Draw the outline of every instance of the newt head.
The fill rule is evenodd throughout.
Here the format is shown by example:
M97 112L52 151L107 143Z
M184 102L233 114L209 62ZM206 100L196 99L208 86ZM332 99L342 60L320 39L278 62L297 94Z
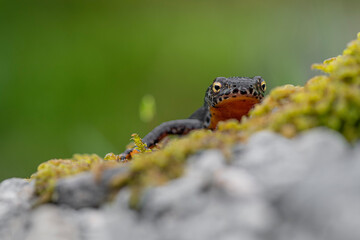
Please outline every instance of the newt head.
M253 108L255 104L259 103L263 99L266 88L266 82L259 76L251 78L243 77L233 77L229 78L221 77L216 78L208 88L205 97L205 103L208 105L210 113L210 123L208 128L215 129L219 121L224 121L230 119L236 119L240 121L243 116L248 114L249 110Z

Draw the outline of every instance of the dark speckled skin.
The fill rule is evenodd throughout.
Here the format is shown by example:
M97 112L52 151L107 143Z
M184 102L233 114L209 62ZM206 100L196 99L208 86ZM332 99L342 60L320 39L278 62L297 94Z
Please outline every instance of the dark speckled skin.
M213 82L208 88L205 95L205 105L215 107L222 100L219 100L227 95L237 94L253 96L256 98L263 99L265 91L262 89L261 85L265 81L259 76L251 78L245 77L229 77L231 78L220 77L216 78ZM213 87L215 82L221 83L221 87L219 92L214 92Z
M156 145L163 138L170 134L183 135L195 129L207 128L214 129L219 121L220 121L232 118L239 119L245 114L246 115L249 109L253 107L254 104L261 101L264 96L266 88L265 82L259 75L252 78L244 77L232 77L228 78L222 77L217 77L207 89L204 101L204 105L196 111L187 119L176 120L165 122L158 126L145 136L142 140L150 148ZM131 159L131 154L134 149L129 149L120 155L121 160ZM242 107L239 102L247 102L245 111L231 111L232 107ZM222 118L214 116L210 113L218 112L222 109L226 109L226 112Z

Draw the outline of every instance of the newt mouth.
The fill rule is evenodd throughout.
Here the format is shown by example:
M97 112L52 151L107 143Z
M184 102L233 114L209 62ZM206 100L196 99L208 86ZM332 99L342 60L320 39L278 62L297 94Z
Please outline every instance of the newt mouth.
M221 95L214 98L213 101L212 107L214 107L216 108L224 104L229 103L233 103L234 101L239 101L243 102L249 100L254 99L260 102L264 96L263 94L259 94L257 91L251 90L241 90L235 89L234 88L233 93L225 95ZM233 101L229 101L229 100L233 100Z
M209 108L211 115L211 121L209 127L211 129L215 129L219 121L224 121L230 119L236 119L240 121L242 117L247 115L250 110L254 107L254 105L260 102L263 96L257 96L246 94L247 95L235 94L230 95L226 95L218 98L217 103Z

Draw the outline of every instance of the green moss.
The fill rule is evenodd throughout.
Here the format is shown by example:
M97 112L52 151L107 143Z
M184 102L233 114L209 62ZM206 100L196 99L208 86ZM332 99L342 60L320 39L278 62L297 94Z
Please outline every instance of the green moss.
M65 177L74 175L82 172L91 170L97 175L100 169L111 167L115 165L118 165L118 161L110 160L105 160L101 158L95 154L89 155L85 154L81 155L79 154L75 154L72 159L55 159L47 161L39 165L36 172L30 178L31 180L35 180L36 186L36 194L40 196L40 202L46 202L50 200L57 180Z
M290 85L279 87L275 89L265 98L263 102L255 107L250 113L250 117L243 119L238 128L248 136L259 130L270 130L278 132L287 137L293 137L299 132L320 126L324 126L340 132L347 139L352 142L360 138L360 34L358 34L358 39L350 43L341 56L327 60L322 64L316 64L312 67L324 71L329 76L317 76L309 80L304 87L297 87Z
M135 145L136 146L134 150L135 150L141 153L150 152L152 151L146 147L148 146L146 144L142 142L142 140L138 134L134 133L133 135L132 133L132 139Z
M343 134L345 138L352 142L360 138L360 33L358 39L350 43L341 56L327 60L322 64L317 64L312 67L323 71L328 74L314 77L308 81L304 87L287 85L276 88L259 104L250 112L249 117L244 117L240 123L234 120L218 124L218 131L202 130L192 131L188 136L172 139L158 151L149 152L136 133L132 136L139 154L135 154L129 165L129 171L121 173L113 178L110 184L114 190L127 186L132 190L131 205L135 207L144 188L151 186L157 186L182 175L184 171L184 164L188 156L203 149L216 148L221 150L226 156L230 157L232 144L244 141L255 132L262 130L269 130L277 132L287 137L292 137L301 132L319 126L324 126L335 130ZM104 160L95 155L87 155L75 156L70 160L51 160L40 165L37 172L31 178L36 180L37 193L45 199L49 200L57 179L84 171L98 169L95 173L118 164L119 156L111 153L106 155ZM108 167L105 162L110 163Z

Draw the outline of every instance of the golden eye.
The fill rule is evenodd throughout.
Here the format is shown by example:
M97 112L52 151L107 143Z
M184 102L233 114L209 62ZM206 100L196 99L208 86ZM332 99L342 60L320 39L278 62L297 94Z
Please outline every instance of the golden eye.
M261 89L264 91L266 91L266 82L264 81L262 81L261 85Z
M222 83L216 82L213 84L212 90L216 93L220 91L222 85L220 84Z

